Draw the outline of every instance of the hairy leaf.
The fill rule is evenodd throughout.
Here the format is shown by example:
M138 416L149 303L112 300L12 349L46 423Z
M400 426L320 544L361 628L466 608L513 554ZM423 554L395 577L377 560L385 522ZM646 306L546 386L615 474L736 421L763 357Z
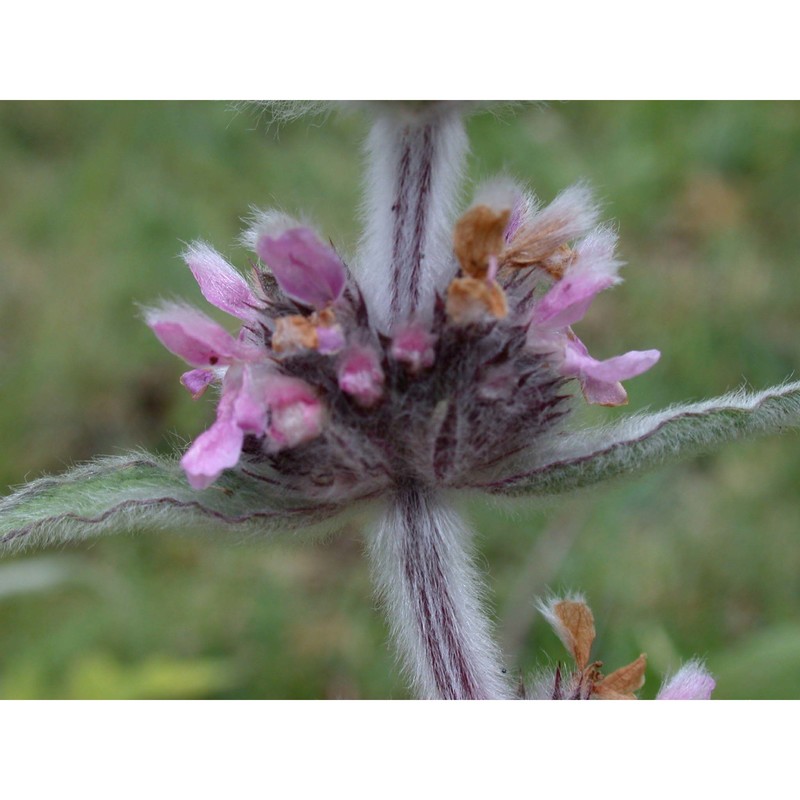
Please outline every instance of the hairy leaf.
M773 433L789 427L800 427L800 381L754 393L739 391L708 401L671 407L655 414L636 414L613 425L562 434L528 456L528 460L518 459L512 467L506 467L503 474L469 484L469 488L477 488L494 494L517 495L544 495L561 493L627 474L653 468L667 462L717 448L730 441L750 436Z
M99 534L148 529L173 529L190 527L221 528L266 531L295 529L312 525L333 516L341 508L333 504L315 504L298 500L285 490L260 479L234 471L226 472L215 485L203 491L191 489L178 463L139 453L126 456L100 459L56 477L45 477L32 482L0 501L0 549L38 545L76 540Z

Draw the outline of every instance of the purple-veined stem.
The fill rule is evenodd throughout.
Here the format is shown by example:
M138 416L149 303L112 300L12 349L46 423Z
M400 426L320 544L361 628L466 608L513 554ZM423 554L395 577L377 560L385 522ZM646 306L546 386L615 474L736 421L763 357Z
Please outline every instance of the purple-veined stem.
M512 696L498 650L492 638L489 623L481 609L481 587L469 555L469 532L459 517L433 489L410 482L396 488L389 505L370 541L370 553L378 589L384 601L393 634L412 684L419 697L426 699L506 699Z
M467 140L460 109L457 105L442 103L412 104L389 104L378 112L367 143L367 181L365 203L365 230L354 268L374 321L387 332L408 318L429 316L436 291L443 291L456 269L452 249L452 229L457 193L467 150Z

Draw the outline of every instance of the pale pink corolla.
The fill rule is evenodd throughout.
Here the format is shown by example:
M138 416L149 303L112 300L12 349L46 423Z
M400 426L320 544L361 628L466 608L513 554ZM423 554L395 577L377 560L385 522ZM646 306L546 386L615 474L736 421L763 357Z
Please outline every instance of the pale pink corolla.
M185 305L169 303L145 311L145 321L166 348L183 359L192 366L199 367L229 365L237 361L250 361L257 360L261 354L259 350L245 341L236 339L217 323L198 310Z
M281 375L273 375L265 387L265 398L270 410L270 422L266 432L272 441L274 450L296 446L319 436L324 422L324 407L309 385L301 380Z
M390 353L393 359L406 365L412 373L431 367L434 363L436 338L424 326L417 324L411 324L403 327L395 333L391 344Z
M249 365L238 364L229 368L223 381L222 393L217 409L217 417L215 423L195 440L181 460L182 465L193 488L198 489L206 488L217 479L224 469L235 466L239 459L245 433L263 433L266 422L267 407L261 389L262 382Z
M575 323L582 319L596 295L620 281L617 274L620 264L614 257L616 238L611 230L604 228L589 235L575 247L572 258L563 275L538 302L534 310L532 325L538 328L558 329Z
M658 692L656 700L709 700L716 685L715 680L702 664L697 661L691 661L683 666L673 677L667 680Z
M574 255L562 278L554 284L535 306L532 316L528 336L529 347L536 352L550 352L554 360L554 367L562 376L579 379L585 398L589 403L610 406L625 404L627 395L620 382L639 375L654 365L661 355L657 350L633 351L602 361L592 358L583 342L573 333L570 326L583 318L595 296L619 281L617 274L619 263L614 258L615 235L607 229L602 229L583 240L575 249Z
M323 407L313 391L304 381L281 375L264 365L237 364L229 367L224 380L215 423L193 443L181 461L191 485L197 489L205 488L215 481L224 469L234 467L239 459L245 435L268 436L273 451L295 446L318 436L322 432Z
M256 253L272 271L280 287L287 296L299 303L319 310L336 301L342 294L346 281L346 273L344 265L332 247L321 242L310 228L298 227L286 231L276 237L261 235L256 244Z
M254 319L262 304L253 293L241 274L210 246L201 242L194 242L184 251L183 258L196 280L203 295L210 303L233 316L246 321Z
M339 365L337 372L339 386L342 391L352 396L362 406L369 407L375 404L383 395L383 389L385 377L376 353L371 347L353 346L344 356Z
M630 351L622 355L599 361L590 356L586 347L577 337L567 337L564 348L560 371L565 377L575 377L580 381L585 398L589 403L610 406L616 406L626 403L627 395L620 381L630 379L650 369L660 358L659 350Z
M194 369L184 373L181 377L180 381L192 395L194 399L199 398L211 383L216 379L217 375L213 370L205 369Z

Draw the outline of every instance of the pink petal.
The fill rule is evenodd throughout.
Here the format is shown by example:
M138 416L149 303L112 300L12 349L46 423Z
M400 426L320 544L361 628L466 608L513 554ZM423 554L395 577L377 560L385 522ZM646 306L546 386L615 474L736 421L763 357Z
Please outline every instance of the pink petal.
M658 350L634 351L602 361L598 361L590 356L583 342L573 335L565 341L562 363L560 369L561 374L568 377L576 377L580 379L585 397L589 403L610 406L623 405L627 400L627 395L620 382L639 375L654 365L661 358Z
M232 315L243 320L251 320L257 315L256 309L262 305L252 292L244 279L220 254L204 243L193 243L183 252L183 257L198 283L203 295L210 303Z
M580 377L582 391L586 400L590 404L613 407L627 404L628 396L621 382L603 382L587 376Z
M265 397L270 409L270 423L267 432L278 449L285 447L293 447L317 437L322 432L324 420L324 408L311 387L302 380L279 375L271 376L265 387Z
M346 393L352 396L362 406L369 407L375 404L383 395L383 386L385 378L376 353L370 348L358 346L353 346L339 365L338 374L339 387Z
M409 325L395 333L390 350L392 358L407 365L411 372L417 372L422 369L428 368L433 365L435 358L435 350L436 338L421 325Z
M317 401L313 403L299 403L273 410L270 423L269 433L274 442L281 447L293 447L316 438L322 432L323 416L321 404Z
M573 324L583 318L596 294L619 282L617 271L622 263L615 259L616 234L608 228L601 228L584 238L574 249L573 255L564 275L541 300L534 311L533 321L534 325L556 328Z
M223 384L223 389L217 409L217 419L213 426L196 439L181 461L190 483L195 489L202 489L214 482L224 469L233 467L238 463L245 432L263 434L266 423L266 403L264 388L267 372L246 364L235 364L228 369Z
M235 365L228 370L223 381L223 389L217 409L217 418L212 427L198 437L180 461L192 488L203 489L212 484L224 469L235 466L239 459L244 438L244 431L236 423L234 411L236 402L244 382L244 368L240 365Z
M260 237L256 246L256 253L269 266L281 288L288 297L302 304L320 309L337 300L344 289L346 278L345 268L341 260L331 247L322 243L309 228L302 227L292 229L275 238L265 235Z
M566 344L562 369L563 374L572 376L585 375L602 382L612 382L630 379L650 369L660 358L659 350L631 351L622 355L599 361L589 356L585 345L578 338L568 339Z
M237 389L232 399L231 416L242 431L259 435L264 433L266 427L267 405L265 386L270 374L266 369L257 369L247 364L243 366L241 384Z
M175 304L168 304L159 308L149 309L145 312L145 321L165 347L194 366L204 366L227 365L236 360L254 360L259 357L259 350L235 339L219 325L199 311L186 306Z
M230 420L218 420L215 424L197 438L181 460L181 464L192 487L199 490L205 489L217 479L224 469L234 467L239 460L245 432Z
M181 376L180 381L192 395L193 399L199 398L204 392L210 383L214 381L216 377L215 373L211 370L205 369L194 369L185 373Z
M716 684L714 679L701 663L693 661L685 665L670 679L664 683L657 696L656 700L709 700Z
M534 326L545 326L551 328L565 327L582 319L596 295L615 283L616 279L608 275L588 273L573 275L569 269L562 279L556 283L552 287L541 299L534 310L533 321Z

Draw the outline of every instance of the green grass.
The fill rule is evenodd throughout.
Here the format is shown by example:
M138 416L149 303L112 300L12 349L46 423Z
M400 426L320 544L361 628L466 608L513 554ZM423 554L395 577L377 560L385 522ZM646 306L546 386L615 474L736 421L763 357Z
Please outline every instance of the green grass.
M162 452L197 435L214 415L210 401L193 403L176 380L183 369L138 319L136 305L171 295L201 300L190 274L176 257L182 242L202 236L243 267L249 255L234 242L251 204L306 211L346 251L358 238L359 152L365 122L355 115L267 130L254 116L211 103L0 103L0 444L0 484L6 486L87 458L140 446ZM661 348L664 358L651 372L628 383L631 405L622 411L586 410L594 422L636 409L720 394L747 381L756 388L781 381L800 367L800 103L570 103L472 119L470 174L479 179L503 170L529 182L544 200L581 177L592 182L620 229L626 284L598 299L578 331L598 358L630 349ZM404 697L381 617L374 611L359 525L323 545L238 544L187 535L118 537L44 553L30 553L0 562L0 697ZM698 653L719 678L717 697L800 697L800 451L796 435L733 446L717 455L535 508L521 504L506 518L477 500L467 509L477 529L510 667L526 670L564 656L559 645L532 612L532 599L549 588L583 589L594 609L599 627L595 655L613 669L646 650L650 658L646 694L656 691L659 675Z

